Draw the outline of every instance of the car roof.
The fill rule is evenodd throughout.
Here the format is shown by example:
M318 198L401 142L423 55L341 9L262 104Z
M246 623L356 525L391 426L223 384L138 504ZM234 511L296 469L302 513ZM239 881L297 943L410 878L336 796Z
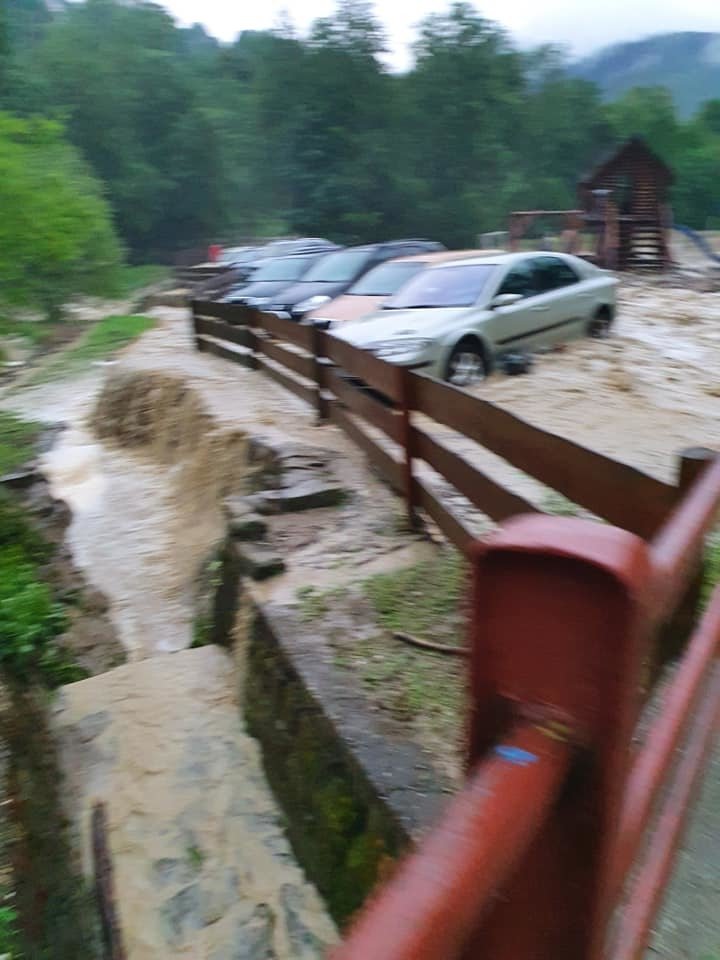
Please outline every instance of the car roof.
M425 239L410 238L407 239L377 242L343 248L347 250L367 252L370 253L382 249L397 247L405 247L414 245L418 246L417 256L423 253L423 245L427 245L426 253L437 252L437 248L440 246L437 242ZM404 256L414 256L417 254L407 254Z
M466 259L483 256L496 255L504 253L504 251L497 249L486 250L472 249L465 250L456 250L428 251L410 255L406 255L396 258L392 262L406 262L421 261L430 265L450 261Z
M455 265L470 265L487 263L489 258L490 265L508 265L528 258L541 257L556 257L563 260L574 259L570 255L554 251L543 250L514 252L498 251L489 251L482 251L480 255L467 256L455 261ZM440 266L440 264L432 264L430 269Z

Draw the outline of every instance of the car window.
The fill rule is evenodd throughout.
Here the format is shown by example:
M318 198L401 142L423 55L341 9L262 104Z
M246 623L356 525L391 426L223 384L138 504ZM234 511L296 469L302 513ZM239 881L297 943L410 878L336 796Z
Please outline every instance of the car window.
M271 281L294 280L302 276L316 257L312 255L305 257L299 256L269 260L262 264L254 275L254 281Z
M470 264L438 267L422 271L412 278L384 305L384 309L395 309L445 307L465 307L475 304L496 268L496 264Z
M498 295L505 294L512 294L527 297L535 295L539 292L538 278L532 261L525 261L515 265L510 269L497 292Z
M313 266L303 278L303 281L312 282L347 282L357 275L370 259L372 254L366 250L343 250L334 253L330 253Z
M535 258L534 265L539 287L541 292L546 292L578 282L579 278L573 269L563 260L559 258L547 256Z
M389 296L394 293L408 280L424 267L425 263L421 261L409 262L396 262L390 261L377 266L361 277L346 293L350 295L381 296Z

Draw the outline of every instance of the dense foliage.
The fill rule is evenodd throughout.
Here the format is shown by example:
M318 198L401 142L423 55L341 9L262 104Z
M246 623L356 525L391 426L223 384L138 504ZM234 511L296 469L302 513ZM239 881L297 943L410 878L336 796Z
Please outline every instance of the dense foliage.
M38 118L22 119L0 112L0 287L3 303L41 308L52 317L67 298L74 293L105 293L111 285L121 257L121 250L113 228L109 209L97 181L87 170L76 149L63 140L61 127L54 122Z
M269 32L245 32L231 45L219 45L199 27L180 29L158 5L95 0L69 4L51 17L41 0L7 0L7 19L0 31L0 107L24 117L40 115L61 119L71 142L103 183L121 235L135 260L158 258L214 240L292 231L350 242L401 235L429 236L453 245L473 244L479 231L502 229L512 208L575 206L575 181L620 137L640 132L678 172L674 198L677 220L700 229L716 225L720 200L720 101L708 102L692 120L679 121L668 93L661 88L634 89L607 105L595 84L571 75L562 56L551 47L521 54L497 25L481 17L469 2L456 2L421 23L411 70L399 76L383 65L384 36L369 1L339 0L335 13L316 22L306 37L298 37L288 22Z

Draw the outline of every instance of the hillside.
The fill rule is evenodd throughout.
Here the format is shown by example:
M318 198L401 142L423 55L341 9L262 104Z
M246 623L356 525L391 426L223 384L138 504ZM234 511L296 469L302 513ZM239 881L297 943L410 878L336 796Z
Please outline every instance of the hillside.
M654 36L640 41L612 45L591 56L577 62L571 69L573 74L597 83L603 91L607 99L613 99L632 87L661 85L667 87L673 95L679 113L684 117L690 116L706 100L720 97L720 33L681 32Z

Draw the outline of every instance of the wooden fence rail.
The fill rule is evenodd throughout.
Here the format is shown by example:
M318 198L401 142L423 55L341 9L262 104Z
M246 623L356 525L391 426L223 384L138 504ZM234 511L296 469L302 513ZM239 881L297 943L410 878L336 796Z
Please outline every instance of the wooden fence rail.
M645 538L653 537L678 500L678 489L627 465L528 423L489 402L457 388L390 364L325 332L244 306L197 300L192 303L194 332L198 348L254 369L260 369L315 408L320 419L333 422L351 435L388 482L405 496L411 516L419 509L429 514L454 544L463 550L473 537L462 520L453 514L418 475L416 465L423 461L479 510L498 522L539 508L503 486L451 448L453 435L473 441L597 516ZM432 420L435 427L421 426L415 419L416 413Z

